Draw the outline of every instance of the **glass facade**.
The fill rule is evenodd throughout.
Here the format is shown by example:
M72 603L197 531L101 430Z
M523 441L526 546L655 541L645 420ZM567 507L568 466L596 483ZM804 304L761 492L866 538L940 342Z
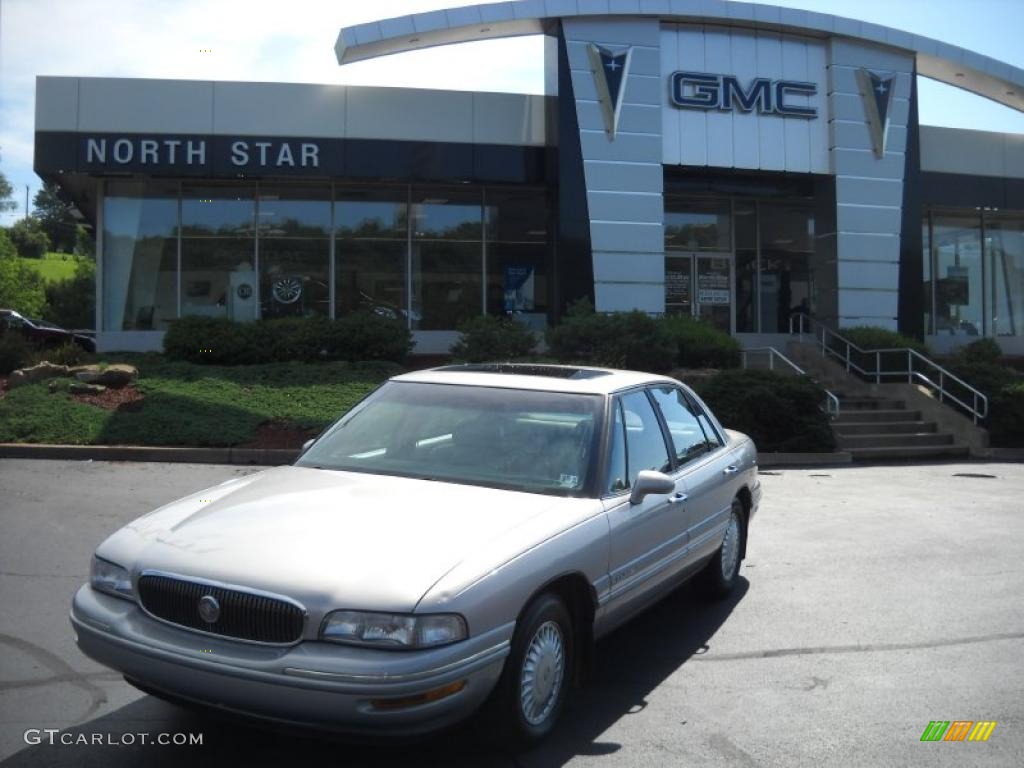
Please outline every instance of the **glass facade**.
M103 331L164 330L178 316L199 315L249 321L261 318L342 315L359 309L404 319L413 330L453 330L467 318L484 313L514 314L535 328L544 328L552 302L552 250L548 242L546 191L521 187L385 185L194 184L171 182L107 182L103 206Z
M967 337L1024 336L1024 215L981 211L936 211L927 212L923 224L923 269L925 301L925 334Z
M705 198L672 195L666 196L665 233L665 272L666 312L693 315L723 330L744 333L787 333L792 313L814 311L814 279L815 221L811 201L803 199L751 199Z

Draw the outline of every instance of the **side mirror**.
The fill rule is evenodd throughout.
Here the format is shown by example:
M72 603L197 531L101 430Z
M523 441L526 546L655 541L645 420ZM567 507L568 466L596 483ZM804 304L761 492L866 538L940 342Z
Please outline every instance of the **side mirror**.
M303 443L301 448L300 455L305 452L312 446L316 439L309 439Z
M675 492L675 481L664 473L650 470L641 470L638 475L630 496L630 503L634 505L639 504L647 495L656 494L669 494Z

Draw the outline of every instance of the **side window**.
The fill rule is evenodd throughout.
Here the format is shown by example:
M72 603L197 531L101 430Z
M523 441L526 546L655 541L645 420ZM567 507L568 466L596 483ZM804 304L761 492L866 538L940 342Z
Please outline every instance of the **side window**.
M651 392L661 411L670 432L678 464L684 464L699 455L706 452L709 448L705 433L681 390L671 386L651 388Z
M709 445L709 450L714 450L722 446L724 442L706 414L697 404L691 402L691 409L696 415L698 421L703 430Z
M666 472L671 470L671 462L657 416L645 393L641 391L627 394L621 398L626 438L628 478L630 488L634 484L639 472L643 470L651 470Z
M626 459L626 450L624 422L621 404L617 399L613 405L612 429L607 492L612 493L618 493L629 488Z

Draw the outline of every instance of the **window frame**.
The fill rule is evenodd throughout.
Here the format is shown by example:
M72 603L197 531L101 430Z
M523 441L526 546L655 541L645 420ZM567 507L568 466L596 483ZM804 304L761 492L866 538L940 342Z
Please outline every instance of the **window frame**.
M649 390L654 385L642 385L610 393L608 397L610 406L606 413L606 423L608 427L604 430L605 444L604 469L601 486L601 498L615 498L632 493L632 484L620 491L614 492L609 489L613 448L614 408L622 408L623 440L627 481L630 475L629 447L625 427L626 422L622 398L626 395L641 392L646 397L654 412L662 437L663 443L670 462L670 470L665 474L674 475L678 469L673 445L662 415Z

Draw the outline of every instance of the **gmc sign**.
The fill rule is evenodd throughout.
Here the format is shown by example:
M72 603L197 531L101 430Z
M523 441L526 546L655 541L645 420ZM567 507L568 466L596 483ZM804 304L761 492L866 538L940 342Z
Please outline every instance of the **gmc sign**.
M744 88L735 76L678 71L671 74L670 87L671 101L673 105L680 108L727 111L738 110L749 113L755 111L760 114L776 114L781 116L813 119L817 117L817 108L788 103L791 96L811 96L817 93L816 84L811 82L754 78L748 87Z

